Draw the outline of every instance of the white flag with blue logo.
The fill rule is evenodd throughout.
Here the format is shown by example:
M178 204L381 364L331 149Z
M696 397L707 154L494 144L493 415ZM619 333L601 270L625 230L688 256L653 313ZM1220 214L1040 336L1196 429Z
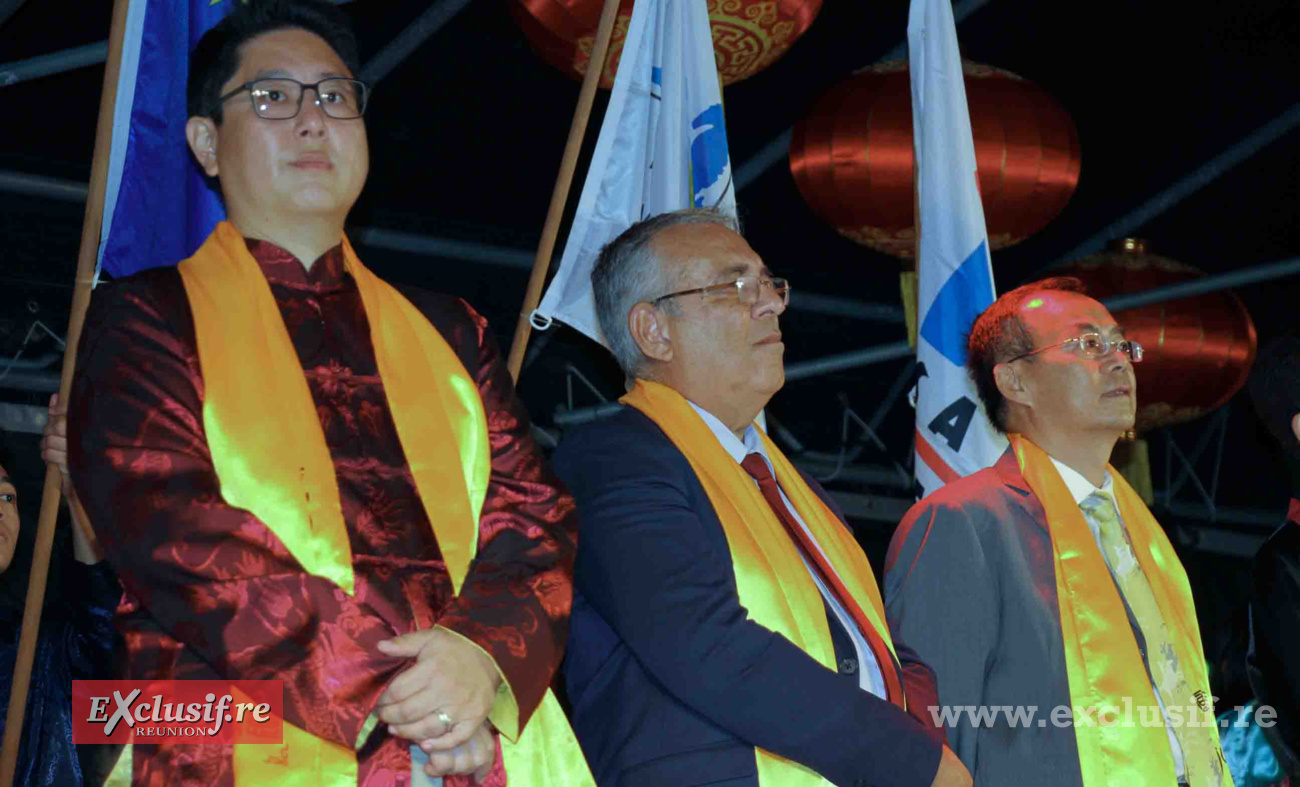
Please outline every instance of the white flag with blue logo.
M542 330L555 318L605 345L595 313L590 274L600 249L636 221L654 215L691 207L716 207L734 216L735 202L723 112L707 4L698 0L639 0L634 6L614 86L560 266L532 320Z
M918 379L916 397L916 479L923 497L948 482L994 464L1008 444L988 420L965 368L966 338L976 317L995 300L986 228L977 181L975 154L951 0L912 0L908 30L919 228L918 259Z

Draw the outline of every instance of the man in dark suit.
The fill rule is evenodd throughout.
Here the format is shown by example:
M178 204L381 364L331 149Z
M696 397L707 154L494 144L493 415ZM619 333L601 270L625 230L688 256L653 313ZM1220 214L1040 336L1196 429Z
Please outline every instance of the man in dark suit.
M727 216L694 210L658 216L634 225L604 249L592 275L598 318L631 387L621 413L568 435L555 457L557 471L576 496L580 531L573 615L565 671L576 734L600 785L709 785L781 787L808 785L959 785L970 781L932 722L925 726L902 708L921 716L934 701L933 674L899 642L891 643L870 566L837 512L816 483L800 476L752 423L784 380L778 319L788 299L788 284L770 273Z
M1058 277L1006 292L975 321L968 341L968 367L992 424L1010 437L1011 445L995 466L950 483L914 506L895 532L887 558L885 586L889 623L935 670L950 741L978 785L1192 784L1215 787L1229 783L1214 728L1179 723L1185 711L1211 720L1203 652L1185 574L1157 522L1108 461L1115 441L1135 423L1135 363L1143 354L1100 303L1082 294L1079 280Z
M1246 671L1260 705L1274 708L1277 722L1271 726L1261 726L1283 769L1292 780L1300 778L1300 337L1291 335L1273 342L1259 354L1251 380L1251 393L1261 418L1284 448L1292 473L1292 497L1286 522L1263 545L1253 560L1253 592L1250 604L1251 644Z

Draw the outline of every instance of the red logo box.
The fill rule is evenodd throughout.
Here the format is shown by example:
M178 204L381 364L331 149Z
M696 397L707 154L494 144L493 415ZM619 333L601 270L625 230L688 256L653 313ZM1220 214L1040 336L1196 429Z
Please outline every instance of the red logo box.
M103 680L74 680L72 696L73 742L79 744L127 743L133 739L142 743L279 744L283 738L283 682L278 680L257 681L185 680L150 681Z

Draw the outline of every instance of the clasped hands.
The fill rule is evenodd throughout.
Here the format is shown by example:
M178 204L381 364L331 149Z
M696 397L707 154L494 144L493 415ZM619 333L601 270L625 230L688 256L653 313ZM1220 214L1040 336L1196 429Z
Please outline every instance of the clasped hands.
M434 628L414 632L380 642L379 649L383 655L415 659L415 663L397 676L379 698L376 709L379 718L395 736L415 742L431 757L424 770L433 778L452 774L471 774L480 783L491 770L495 759L496 745L486 718L494 703L501 678L493 660L477 647L449 631Z

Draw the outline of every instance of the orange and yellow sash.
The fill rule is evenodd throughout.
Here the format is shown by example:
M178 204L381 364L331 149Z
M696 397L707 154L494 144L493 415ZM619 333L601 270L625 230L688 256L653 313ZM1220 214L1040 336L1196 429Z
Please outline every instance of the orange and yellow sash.
M330 580L350 594L354 586L352 558L333 465L299 360L267 282L237 229L223 221L195 254L178 266L193 314L204 389L204 426L224 500L256 514L310 574ZM480 513L487 491L491 463L487 424L477 387L447 342L407 299L364 267L344 237L344 265L357 284L370 327L377 363L396 429L455 589L458 593L478 547ZM518 710L507 683L490 717L499 729L507 774L514 784L595 785L558 702L549 691L523 731L518 728ZM286 722L284 744L273 758L256 745L235 745L235 772L239 784L355 786L358 766L353 749L316 737Z
M821 595L796 546L749 475L724 449L706 424L679 393L658 383L637 379L634 389L620 400L652 419L687 459L706 492L725 533L733 562L739 599L752 620L785 637L830 670L836 670L835 655ZM881 598L870 563L850 532L812 490L775 445L759 429L759 434L780 486L814 536L843 583L894 654ZM831 784L809 768L756 748L760 785L783 787L818 787Z
M1009 439L1020 469L1028 485L1044 507L1053 546L1058 603L1071 703L1076 708L1094 710L1093 723L1074 725L1084 785L1175 785L1178 777L1164 724L1144 727L1133 708L1158 704L1123 602L1083 514L1046 452L1021 435L1011 434ZM1115 497L1134 552L1156 598L1187 680L1207 697L1211 696L1196 613L1186 574L1164 532L1135 491L1114 468L1108 468L1114 483ZM1189 765L1187 775L1192 787L1231 787L1232 779L1224 767L1221 783L1206 783L1206 769ZM1114 725L1096 723L1098 709L1115 709ZM1213 728L1214 746L1218 746L1217 727Z

